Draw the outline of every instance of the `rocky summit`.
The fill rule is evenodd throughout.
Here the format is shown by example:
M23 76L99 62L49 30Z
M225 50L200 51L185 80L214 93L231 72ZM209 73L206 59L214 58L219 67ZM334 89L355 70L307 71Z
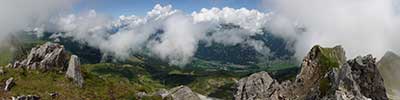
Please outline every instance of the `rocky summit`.
M323 48L315 45L304 59L301 65L301 70L295 79L281 82L280 83L270 77L270 75L266 72L261 72L253 74L248 77L241 79L237 84L237 91L235 95L235 100L388 100L384 86L384 82L376 64L376 59L369 55L362 57L360 56L346 61L345 53L342 47L338 46L331 48Z
M55 43L48 42L46 43L32 48L26 59L21 61L16 61L13 66L15 68L21 67L25 67L28 69L36 69L51 70L58 69L56 70L61 70L65 69L66 65L65 66L67 59L67 53L66 53L64 48L62 45Z

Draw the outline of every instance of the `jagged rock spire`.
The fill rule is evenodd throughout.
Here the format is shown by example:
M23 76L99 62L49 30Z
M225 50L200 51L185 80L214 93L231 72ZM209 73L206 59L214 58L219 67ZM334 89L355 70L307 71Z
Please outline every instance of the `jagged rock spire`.
M83 87L84 81L81 71L81 70L80 66L81 68L80 62L78 56L74 55L73 54L70 58L69 64L68 67L66 74L66 77L71 78L72 78L75 83L80 87Z
M242 79L237 83L238 89L235 95L235 100L253 100L257 99L270 100L370 100L368 99L377 100L388 100L385 89L383 85L383 80L379 72L375 63L376 59L369 55L363 57L359 57L346 61L344 49L339 46L332 48L323 48L315 45L304 59L301 65L301 70L294 81L285 81L280 84L269 77L268 73L264 72L259 72Z

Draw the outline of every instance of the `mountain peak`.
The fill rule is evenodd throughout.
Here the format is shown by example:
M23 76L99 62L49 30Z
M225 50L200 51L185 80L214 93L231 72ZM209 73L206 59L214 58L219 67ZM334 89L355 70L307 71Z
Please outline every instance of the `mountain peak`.
M379 69L379 71L385 81L384 83L386 88L388 92L387 93L390 99L396 100L400 99L400 87L397 85L400 84L400 78L397 76L400 76L399 70L398 69L400 66L400 57L395 53L391 51L387 51L377 64Z
M400 59L400 56L399 56L395 53L391 51L387 51L381 59L381 60L384 59L397 59L395 58Z
M281 83L275 83L275 79L268 79L268 73L262 72L254 74L246 78L241 79L238 83L238 89L244 88L242 84L247 84L245 89L257 88L262 87L268 87L261 90L264 92L254 91L247 92L245 91L238 91L235 98L238 100L248 99L269 98L273 100L283 99L320 100L318 99L327 100L370 100L368 99L377 100L387 100L386 90L383 85L383 80L378 71L375 61L376 59L371 55L360 57L346 61L344 49L340 46L336 46L332 48L326 48L316 45L310 51L306 57L305 56L301 65L301 70L294 81L288 80ZM268 94L266 95L255 95L253 94ZM257 79L262 81L253 81ZM246 80L249 78L254 80ZM244 80L248 81L243 82Z

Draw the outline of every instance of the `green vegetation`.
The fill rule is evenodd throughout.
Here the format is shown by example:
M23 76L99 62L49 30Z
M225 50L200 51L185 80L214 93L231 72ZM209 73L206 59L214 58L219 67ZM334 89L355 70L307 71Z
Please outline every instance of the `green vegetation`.
M319 47L321 52L320 60L319 60L322 65L321 65L323 68L322 72L323 71L325 71L330 69L331 68L339 68L339 64L342 63L341 60L343 58L340 58L341 54L338 54L342 52L343 51L338 51L334 48L325 48Z
M323 78L324 75L331 70L335 69L340 67L340 64L344 63L345 59L344 56L344 52L342 48L338 46L339 47L329 48L323 48L317 45L317 46L312 47L315 49L318 49L320 55L317 58L320 64L319 69L320 67L320 72L319 72L322 79L320 80L319 85L319 90L321 91L321 95L327 95L331 86L330 83L331 83L329 79L325 78Z
M135 85L135 87L128 87L130 88L134 88L139 91L150 93L157 91L159 89L164 87L160 82L153 80L148 72L144 69L142 67L129 65L121 65L106 63L102 64L95 64L85 65L82 67L86 69L88 73L101 78L105 80L113 80L117 79L124 80L130 83L131 84Z
M31 38L26 36L21 36L25 38L18 40L10 41L13 43L11 43L8 45L7 45L0 47L0 65L4 66L5 65L6 65L14 60L20 60L24 58L26 58L27 54L30 52L31 48L32 48L38 45L43 44L46 42L42 40L35 40Z
M194 58L193 62L185 66L173 66L162 60L143 55L135 55L123 61L110 61L103 63L99 63L102 54L98 54L98 50L85 46L82 48L74 42L70 42L62 40L61 43L65 46L66 50L72 54L76 54L81 58L83 75L85 80L84 87L80 88L74 85L71 79L66 78L63 72L49 71L44 72L39 70L11 69L7 68L4 69L6 73L0 77L0 86L3 87L7 78L14 77L16 85L8 92L0 91L0 95L7 97L19 95L26 95L30 94L39 96L46 100L51 99L49 93L57 92L61 95L55 99L70 99L74 100L91 99L136 99L135 95L139 92L145 92L149 94L153 93L161 89L169 89L181 85L185 85L190 87L194 91L207 96L220 98L229 100L233 98L235 81L236 81L253 73L261 71L267 71L273 74L271 75L278 79L285 79L296 75L298 68L295 63L276 60L268 62L264 59L259 61L266 61L261 63L251 61L259 58L252 58L252 56L246 56L246 58L237 57L231 61L237 63L228 63L223 61L230 59L230 52L238 52L238 51L227 49L222 50L228 55L217 59ZM5 65L15 60L20 60L26 57L32 48L49 40L43 39L35 39L32 37L27 36L13 44L15 50L7 49L0 49L0 65ZM161 97L153 96L143 98L143 100L159 100ZM253 54L248 50L239 52L244 52ZM216 46L217 49L224 48ZM238 46L232 48L240 49ZM247 62L239 61L243 59Z
M0 66L1 66L4 65L2 66L9 64L7 63L11 62L12 58L12 51L8 49L0 49Z
M64 73L59 73L51 71L47 72L43 72L35 70L13 69L5 69L6 74L2 75L0 78L1 82L0 86L5 86L5 81L12 76L15 80L16 85L12 88L10 92L1 91L0 94L1 95L6 97L18 95L24 95L29 94L38 95L44 99L51 99L48 93L53 93L55 92L60 94L59 99L134 99L135 92L142 91L149 91L147 92L155 91L154 87L159 87L161 86L156 86L157 84L145 77L140 77L136 79L141 81L139 82L135 82L123 77L121 77L118 75L95 75L96 72L92 72L89 70L84 69L83 71L84 73L85 83L83 88L80 88L73 84L72 80L65 78ZM114 68L113 66L108 68Z
M238 79L234 77L220 76L209 76L205 77L200 77L190 84L188 86L192 88L192 90L204 95L209 95L207 96L215 97L228 100L233 99L234 89L231 87L235 84L235 80L239 80Z

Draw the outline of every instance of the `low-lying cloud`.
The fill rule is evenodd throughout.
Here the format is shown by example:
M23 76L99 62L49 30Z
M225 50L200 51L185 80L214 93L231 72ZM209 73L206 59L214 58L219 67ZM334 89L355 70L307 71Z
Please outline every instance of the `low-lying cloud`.
M67 10L71 8L71 5L77 0L0 0L0 31L1 29L0 36L0 42L5 42L4 39L10 34L25 30L32 30L36 27L48 27L49 22L54 16L58 16L59 13Z
M166 60L175 65L183 65L191 61L192 58L197 50L197 46L201 40L209 44L216 43L227 45L246 44L251 46L263 54L269 54L269 48L267 47L260 41L249 38L258 34L263 34L262 29L267 22L270 15L267 13L262 13L255 10L226 8L221 9L217 8L207 9L203 9L199 12L193 12L192 14L188 14L176 9L173 9L171 5L162 6L157 4L152 10L148 12L146 16L122 16L117 20L108 19L101 15L99 15L93 10L86 14L78 15L72 14L59 19L61 20L56 24L60 27L59 31L66 32L64 35L56 35L54 36L72 37L76 40L101 49L105 53L113 54L115 57L123 59L129 57L133 53L144 53L152 56L156 56L162 59ZM231 24L240 26L240 28L225 29L221 29L221 24ZM208 32L213 32L213 34L207 34Z
M1 1L0 6L0 12L3 14L0 17L0 29L3 31L0 34L0 40L8 35L19 31L30 30L38 30L56 32L62 32L53 34L52 38L65 37L70 37L74 40L98 48L104 53L110 54L119 59L123 59L128 58L131 54L140 53L158 57L167 61L175 65L183 65L191 61L192 58L197 50L199 42L204 42L210 45L214 43L229 45L245 44L250 46L259 52L266 55L270 55L270 49L261 41L250 38L253 36L266 34L262 30L267 30L274 35L282 38L294 44L288 46L294 46L287 48L295 50L297 58L302 58L313 45L319 44L324 46L343 45L346 50L349 57L370 53L380 58L388 49L400 53L400 46L398 46L400 34L400 22L398 2L395 0L263 0L265 7L271 12L261 12L257 10L243 8L237 9L227 7L223 8L212 8L208 9L204 8L197 12L186 13L180 10L174 8L170 5L157 5L144 16L138 16L132 15L128 16L122 15L116 20L105 14L97 13L94 9L80 14L65 14L76 0L14 0L12 1Z
M298 56L303 56L312 45L319 44L325 46L341 45L346 49L348 57L352 57L371 53L380 58L388 50L392 50L400 53L400 47L396 44L400 42L399 37L400 37L399 22L400 17L399 14L399 8L397 0L264 0L265 6L280 17L278 19L286 21L282 23L277 23L278 28L271 28L274 32L292 33L286 31L294 29L292 24L283 24L286 22L298 23L307 30L301 34L293 34L296 40L296 51Z

